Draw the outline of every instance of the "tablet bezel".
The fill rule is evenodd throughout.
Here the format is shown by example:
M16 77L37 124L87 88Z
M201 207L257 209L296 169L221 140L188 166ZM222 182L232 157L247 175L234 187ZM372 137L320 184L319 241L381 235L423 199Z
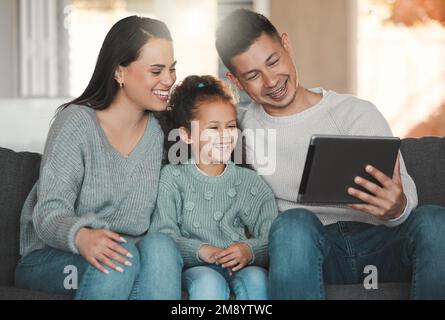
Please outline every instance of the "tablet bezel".
M314 193L310 184L314 183L310 180L313 175L311 170L318 170L313 168L314 165L320 167L319 161L327 161L324 159L318 159L316 154L320 148L325 148L326 144L333 140L335 144L347 142L351 145L364 144L368 143L371 148L370 150L375 150L377 144L381 144L380 148L390 152L386 159L379 160L386 169L382 169L375 165L375 167L387 174L391 168L391 178L393 172L398 152L399 152L401 141L399 137L379 136L337 135L326 135L318 134L312 136L308 149L306 159L298 193L297 202L301 204L314 205L344 205L364 202L351 196L345 190L344 194L338 194L340 189L336 188L330 188L337 190L333 193L336 199L323 200L324 195L320 194L307 194L308 186ZM366 173L364 169L356 174L368 179L375 183L379 184L378 181ZM349 186L369 193L368 191L354 183L352 177ZM343 167L338 169L347 172L345 166L349 165L347 156L341 156L345 161ZM351 166L357 166L357 156L353 159L349 158L351 162L356 161ZM339 186L342 182L340 180L338 187L347 189L348 185ZM363 160L361 162L373 165L375 164ZM325 167L330 164L324 163ZM348 178L344 176L344 181ZM313 163L316 158L316 164ZM326 182L330 183L328 179ZM321 183L319 180L317 183Z

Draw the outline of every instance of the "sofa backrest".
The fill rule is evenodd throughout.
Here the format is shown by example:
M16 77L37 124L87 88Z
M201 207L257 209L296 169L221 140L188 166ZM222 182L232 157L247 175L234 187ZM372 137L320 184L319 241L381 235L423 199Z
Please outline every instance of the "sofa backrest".
M14 270L19 257L19 224L21 208L27 196L38 177L41 157L38 153L21 152L19 153L0 147L0 277L0 285L13 285L14 279ZM438 138L429 137L420 139L406 139L402 141L401 150L409 173L416 183L419 199L419 204L434 204L445 206L445 138Z
M445 207L445 138L431 137L426 137L419 139L403 139L401 147L401 151L405 161L408 172L414 180L417 188L419 205L428 204L435 204Z
M0 286L5 285L13 285L14 279L14 270L19 257L19 224L21 208L27 196L38 177L41 156L36 153L22 152L18 153L4 148L0 148Z

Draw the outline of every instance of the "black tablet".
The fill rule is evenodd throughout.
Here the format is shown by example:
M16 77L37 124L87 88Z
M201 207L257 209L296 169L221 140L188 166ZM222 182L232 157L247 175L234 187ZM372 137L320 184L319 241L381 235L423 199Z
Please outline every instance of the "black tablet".
M351 196L346 192L350 186L366 192L364 188L354 183L354 178L359 175L379 185L382 185L365 171L366 164L372 165L390 177L392 177L400 144L400 139L395 137L342 136L322 135L313 135L311 140L299 189L298 202L304 204L324 205L337 204L348 204L361 203L361 200Z

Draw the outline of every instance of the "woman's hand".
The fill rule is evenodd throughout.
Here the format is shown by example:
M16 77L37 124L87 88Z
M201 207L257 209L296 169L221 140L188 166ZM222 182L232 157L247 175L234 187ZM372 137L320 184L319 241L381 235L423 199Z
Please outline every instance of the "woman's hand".
M203 260L203 261L211 264L215 263L215 258L214 256L219 252L223 250L223 249L209 245L205 244L204 246L203 244L199 250L198 254L201 260Z
M133 257L130 252L116 242L124 243L126 240L114 232L104 229L97 229L81 228L78 232L75 239L75 243L81 255L92 265L100 271L109 274L109 272L101 263L119 272L125 271L121 267L116 265L112 260L116 261L122 264L122 265L131 266L131 262L124 257L132 258Z
M236 243L223 250L215 255L216 260L216 264L221 264L223 268L229 268L229 270L233 272L237 271L241 269L249 263L252 259L253 255L249 245L242 243Z
M349 188L348 193L364 202L364 204L354 204L349 206L354 209L359 210L374 216L382 220L394 219L400 216L404 211L407 204L407 200L403 190L403 187L401 179L399 154L397 160L392 178L387 176L377 169L369 165L366 167L366 171L381 183L383 187L381 187L361 177L356 177L354 181L357 184L361 186L373 194L373 195L360 191L354 188Z

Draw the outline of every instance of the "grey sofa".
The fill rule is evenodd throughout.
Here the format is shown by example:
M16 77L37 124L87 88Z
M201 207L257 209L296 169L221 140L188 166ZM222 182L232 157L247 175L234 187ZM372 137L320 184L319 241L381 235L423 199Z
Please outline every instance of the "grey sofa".
M0 148L0 277L0 299L69 299L69 296L42 293L18 288L14 286L14 270L19 257L19 221L21 208L26 197L38 177L41 156L35 153L23 152L18 153L8 149ZM408 170L415 181L418 189L419 204L434 204L445 206L445 138L426 137L421 139L406 139L402 141L402 150ZM327 286L327 299L405 299L409 298L410 283L381 283L378 290L365 290L363 285L351 285Z

